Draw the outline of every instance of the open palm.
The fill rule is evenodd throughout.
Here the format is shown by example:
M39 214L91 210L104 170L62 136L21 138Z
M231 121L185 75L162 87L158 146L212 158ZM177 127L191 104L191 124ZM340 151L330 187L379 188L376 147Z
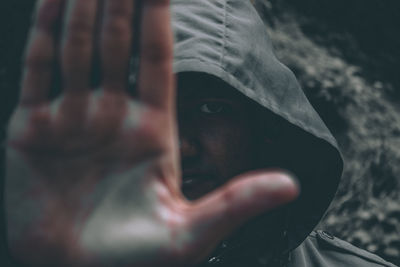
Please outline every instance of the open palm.
M98 266L120 265L137 266L190 266L203 260L222 239L246 220L262 212L293 199L297 193L295 185L282 173L256 172L240 177L196 202L188 202L180 192L180 173L175 112L175 90L172 69L172 39L169 14L169 0L144 0L141 6L140 40L133 40L135 0L43 0L38 3L36 18L31 34L27 50L20 102L12 117L8 130L7 154L6 201L9 245L13 255L22 262L39 265ZM140 43L140 63L138 95L135 99L128 94L127 85L130 56L134 41ZM62 94L52 101L49 97L55 65L59 65L62 73ZM93 59L97 55L101 60L101 81L99 88L91 88L90 81ZM60 17L64 17L62 34L59 38L57 27Z

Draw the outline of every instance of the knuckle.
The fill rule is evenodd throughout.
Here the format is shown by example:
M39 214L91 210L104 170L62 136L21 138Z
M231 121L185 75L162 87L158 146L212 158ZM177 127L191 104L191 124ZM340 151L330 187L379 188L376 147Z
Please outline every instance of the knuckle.
M73 18L68 24L65 39L65 43L68 44L73 44L80 45L89 43L92 41L92 37L94 29L92 25L83 18Z
M235 203L238 197L237 192L237 191L234 186L228 186L224 192L222 194L221 203L220 203L223 208L222 210L223 210L225 214L223 215L227 218L234 219L234 214L230 208L232 205L236 205L238 203Z
M227 186L227 187L223 194L223 202L229 205L230 204L235 200L237 196L236 191L234 185L229 185L231 186Z
M142 56L144 60L151 64L158 64L170 62L172 59L172 53L169 47L165 45L160 42L147 42L142 46L141 51Z
M123 1L109 1L107 9L104 27L104 33L105 37L115 38L120 39L127 39L131 35L132 29L132 25L131 25L133 13L133 8L127 8L126 5L122 4Z
M38 110L38 111L32 113L30 120L30 125L38 131L43 132L43 131L48 129L51 122L51 115L47 112L43 112L42 110Z
M123 42L129 40L131 33L131 26L124 20L126 19L119 18L111 20L105 24L104 29L104 37L103 35L104 40L111 40L115 43Z
M33 70L38 71L42 72L41 71L49 69L52 67L53 62L52 58L51 58L44 54L32 53L25 58L25 66L30 69Z
M27 49L25 53L24 64L24 65L32 70L39 71L41 71L47 69L52 68L53 64L53 61L54 57L51 48L47 49L46 48L42 43L37 42L33 42Z
M128 8L127 9L126 4L123 4L124 1L109 1L108 4L107 11L107 15L111 20L114 19L122 18L128 22L132 16L133 14L133 8Z

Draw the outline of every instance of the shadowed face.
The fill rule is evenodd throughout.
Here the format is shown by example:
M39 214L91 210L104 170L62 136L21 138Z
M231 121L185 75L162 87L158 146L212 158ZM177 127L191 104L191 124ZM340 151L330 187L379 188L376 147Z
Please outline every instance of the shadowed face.
M188 199L193 200L201 197L234 177L247 171L275 166L273 158L277 155L273 151L273 140L265 136L266 132L260 125L260 111L256 104L223 82L209 75L194 73L185 73L178 76L178 119L180 139L180 147L182 170L182 192ZM284 213L279 209L261 216L245 225L223 242L229 247L237 242L242 243L246 242L248 248L265 248L266 253L272 253L275 242L280 236ZM273 125L274 121L267 122L269 126Z
M257 135L257 122L254 105L245 97L219 80L208 75L195 73L185 73L179 75L178 84L178 116L180 140L183 185L182 190L186 197L190 199L196 199L211 191L233 177L244 172L257 168L258 159L259 141Z

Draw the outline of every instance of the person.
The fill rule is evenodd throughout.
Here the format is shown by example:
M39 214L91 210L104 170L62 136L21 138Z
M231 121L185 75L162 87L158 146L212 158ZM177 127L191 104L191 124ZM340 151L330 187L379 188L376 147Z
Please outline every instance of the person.
M69 0L40 0L37 7L36 17L27 48L24 75L19 104L10 120L6 149L6 179L5 190L8 248L15 263L31 266L370 266L394 266L379 257L358 249L326 232L313 230L321 219L335 193L342 171L342 160L335 140L308 101L291 71L279 62L275 56L264 26L249 0L173 0L170 8L169 0ZM137 50L138 68L132 67L132 55ZM61 87L61 93L51 98L51 88ZM57 69L61 69L61 83L57 84ZM132 92L129 81L137 81ZM100 79L92 79L97 69Z

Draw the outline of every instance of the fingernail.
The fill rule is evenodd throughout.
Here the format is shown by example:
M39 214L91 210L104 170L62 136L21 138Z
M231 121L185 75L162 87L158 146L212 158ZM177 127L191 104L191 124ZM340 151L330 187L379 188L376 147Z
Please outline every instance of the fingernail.
M270 189L272 191L279 191L283 189L287 189L292 188L293 190L300 191L300 184L298 180L294 175L290 173L285 171L284 173L281 172L276 174L276 175L271 178L267 179L267 180L269 184L267 185Z

